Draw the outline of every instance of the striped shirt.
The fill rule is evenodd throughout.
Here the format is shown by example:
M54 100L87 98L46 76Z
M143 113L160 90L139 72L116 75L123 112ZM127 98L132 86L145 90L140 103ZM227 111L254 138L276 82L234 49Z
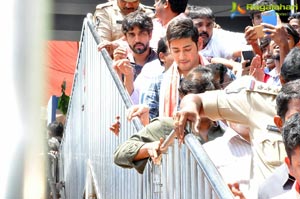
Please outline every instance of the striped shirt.
M149 107L149 115L150 119L154 119L154 118L158 117L159 113L159 96L161 83L163 78L163 74L161 74L151 83L145 97L145 102Z

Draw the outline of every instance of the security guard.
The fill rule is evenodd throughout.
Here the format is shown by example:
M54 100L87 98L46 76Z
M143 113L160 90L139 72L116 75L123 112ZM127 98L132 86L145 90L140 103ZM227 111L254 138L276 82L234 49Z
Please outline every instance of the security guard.
M96 29L102 41L113 41L119 39L123 36L121 29L122 22L125 16L130 13L135 11L138 10L144 11L152 17L154 14L154 8L140 4L140 0L113 0L115 1L110 1L106 3L100 4L96 6L96 10L94 14L94 18L96 26Z
M180 110L174 117L175 123L175 128L179 130L183 128L185 121L188 119L194 122L198 120L200 115L204 114L212 120L225 120L242 124L249 127L253 151L253 159L251 167L251 177L250 186L253 191L253 195L256 195L257 187L267 177L278 167L283 163L286 156L284 145L282 141L282 136L275 126L274 121L274 117L276 114L276 98L277 94L280 90L280 87L266 85L265 83L257 81L251 76L243 76L227 86L225 90L211 91L198 95L191 95L187 96L181 101ZM183 139L181 135L179 139Z

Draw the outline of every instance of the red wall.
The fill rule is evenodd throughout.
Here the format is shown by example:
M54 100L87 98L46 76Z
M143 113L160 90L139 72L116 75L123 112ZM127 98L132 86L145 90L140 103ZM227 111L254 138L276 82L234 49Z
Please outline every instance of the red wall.
M47 81L46 86L46 104L52 95L61 96L61 85L64 80L66 80L66 94L70 96L71 92L76 64L77 61L78 47L79 46L77 41L48 41L47 45L48 47L48 58L46 66L46 73L47 73L46 77Z

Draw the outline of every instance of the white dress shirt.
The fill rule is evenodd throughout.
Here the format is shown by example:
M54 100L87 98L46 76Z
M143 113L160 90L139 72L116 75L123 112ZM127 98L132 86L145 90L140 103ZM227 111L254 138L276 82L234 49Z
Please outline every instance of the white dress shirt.
M249 191L250 180L251 174L251 167L252 151L251 144L243 138L231 128L227 127L226 131L222 137L219 137L212 141L205 143L203 146L212 161L215 165L218 170L226 183L233 183L237 182L240 186L240 189L246 196Z

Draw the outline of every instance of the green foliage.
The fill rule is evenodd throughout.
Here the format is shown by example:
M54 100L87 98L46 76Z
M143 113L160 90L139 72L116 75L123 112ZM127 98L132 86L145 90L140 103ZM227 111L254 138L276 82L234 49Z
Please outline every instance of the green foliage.
M70 98L69 96L65 94L66 85L66 81L64 80L61 86L61 90L62 94L59 98L58 103L58 108L65 116L68 110L68 107Z

